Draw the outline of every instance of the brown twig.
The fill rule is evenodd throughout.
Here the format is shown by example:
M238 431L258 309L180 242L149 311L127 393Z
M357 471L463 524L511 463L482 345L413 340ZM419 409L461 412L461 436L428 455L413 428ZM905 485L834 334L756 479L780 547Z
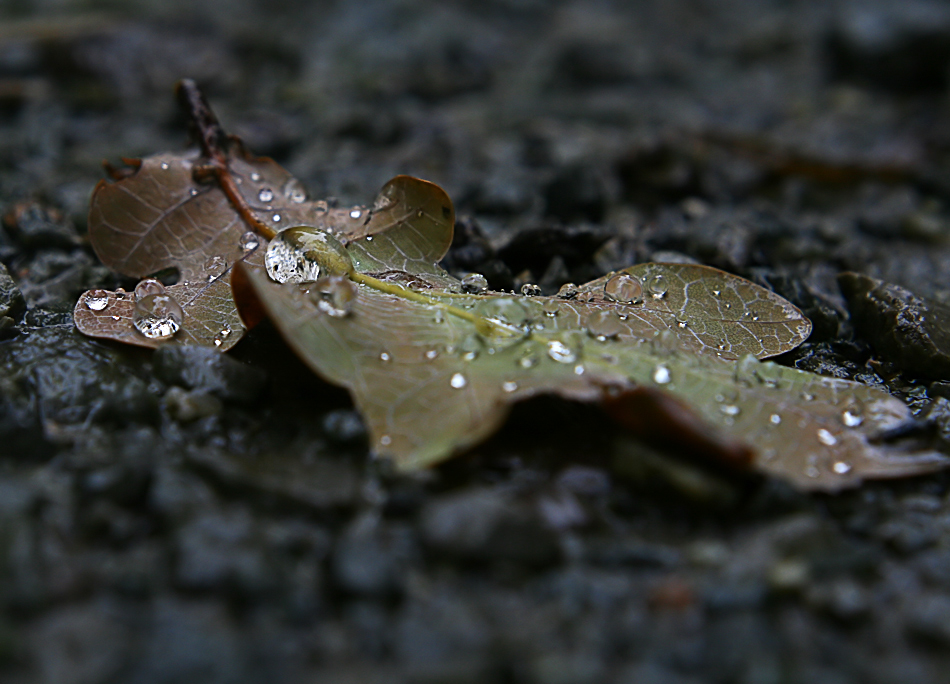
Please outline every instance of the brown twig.
M270 226L258 219L239 191L236 181L230 172L228 161L228 153L235 139L226 134L206 99L194 81L190 79L183 79L176 85L176 92L180 104L189 118L193 134L200 146L205 162L195 167L195 179L200 182L205 182L212 178L218 183L232 205L246 223L256 232L269 240L277 234Z

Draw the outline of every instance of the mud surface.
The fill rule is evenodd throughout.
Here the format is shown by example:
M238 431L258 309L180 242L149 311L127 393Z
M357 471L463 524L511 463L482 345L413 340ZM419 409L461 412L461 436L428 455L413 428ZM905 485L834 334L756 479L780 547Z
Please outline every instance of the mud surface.
M874 484L835 497L803 495L774 482L737 480L630 442L592 409L549 400L518 408L503 432L468 455L418 478L395 478L368 459L364 428L344 392L322 383L297 362L270 327L260 326L225 359L186 349L149 352L91 341L73 331L70 309L83 289L134 285L100 266L85 240L85 212L103 160L181 149L188 142L171 88L183 76L201 83L226 128L294 172L314 196L364 203L395 173L409 173L440 183L455 200L459 218L449 269L484 273L495 289L537 282L548 292L642 260L697 260L750 278L794 301L815 323L810 341L780 361L810 371L884 386L911 404L927 437L947 446L950 435L950 350L950 3L917 1L544 2L537 0L354 2L100 2L13 0L0 4L0 597L0 680L14 684L298 682L736 684L947 682L950 674L950 475Z

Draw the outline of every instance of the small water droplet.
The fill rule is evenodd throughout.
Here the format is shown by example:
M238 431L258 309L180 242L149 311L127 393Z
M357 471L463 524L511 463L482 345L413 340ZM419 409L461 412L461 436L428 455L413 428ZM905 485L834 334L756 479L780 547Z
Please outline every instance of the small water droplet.
M323 214L327 213L328 209L328 203L324 200L320 200L315 202L313 208L315 213L319 214Z
M503 391L510 393L515 391L519 388L517 382L511 381L507 381L502 384Z
M557 316L560 310L560 303L555 299L546 299L542 304L542 310L546 316L551 317Z
M384 362L388 362L391 361L391 356L388 352L382 351L379 356L380 360Z
M112 295L106 290L97 289L89 292L86 297L85 302L86 307L93 311L101 311L108 307L111 301Z
M560 363L572 363L576 360L577 356L576 352L567 345L558 340L552 340L547 343L547 355L553 360Z
M810 401L814 400L815 396L812 394L808 392L802 392L800 396L801 396L802 399L806 401Z
M450 380L450 384L452 388L459 389L464 388L468 383L467 378L461 373L456 372L452 375Z
M543 293L541 289L538 285L530 283L526 283L521 286L520 291L523 296L541 296Z
M605 341L608 339L617 337L623 329L623 324L613 311L604 309L593 312L585 319L585 324L589 334L599 341Z
M433 322L439 324L444 323L445 319L445 312L441 309L436 309L433 314Z
M275 222L280 222L281 220L281 215L279 214L275 214L272 216L272 220Z
M124 289L120 287L115 290L115 296L117 300L123 300L127 298L128 294Z
M719 407L722 413L728 416L737 416L741 411L739 407L735 405L729 404L725 404Z
M359 219L362 214L361 210L359 209L354 209L349 212L349 214L350 218L355 219Z
M636 278L627 274L620 273L613 276L604 284L604 294L606 299L622 303L635 304L642 302L642 298L643 290L640 281Z
M520 357L517 362L519 366L524 369L529 369L534 367L538 365L539 361L538 357L534 353L529 353Z
M226 326L217 333L213 341L216 347L220 347L223 343L226 338L229 337L232 331L230 327Z
M140 300L150 295L165 294L165 287L158 279L148 278L149 279L144 279L137 284L134 290L134 295L136 300Z
M579 376L584 374L585 370L584 366L579 364L574 367L574 374Z
M212 256L204 262L204 269L208 274L208 280L212 281L221 275L226 270L227 262L220 256Z
M283 188L283 193L284 197L297 204L303 203L306 199L306 192L300 182L295 179L290 179L285 184Z
M860 426L863 422L863 417L847 410L842 413L842 422L847 427L852 428Z
M352 282L344 276L330 276L316 280L310 290L310 298L320 311L332 317L341 318L350 315L356 296L356 290Z
M837 444L837 438L830 432L826 429L822 428L817 431L817 435L820 442L828 446L832 446Z
M257 248L260 243L257 234L252 231L247 231L240 237L240 245L243 251L248 252Z
M390 445L392 442L392 438L388 435L382 435L379 440L381 445L386 446Z
M778 414L771 414L770 418L770 422L775 425L779 425L782 421L781 416Z
M652 376L653 381L658 384L667 384L671 382L672 378L670 370L664 365L658 365L654 370Z
M805 469L805 473L807 477L813 478L817 478L820 476L820 472L816 465L808 465Z
M433 360L438 357L439 352L435 349L431 349L426 351L424 355L427 360Z
M166 162L162 162L160 165L161 169L164 170L168 170L169 166L170 165Z
M110 317L115 321L119 321L121 318L121 317L117 315L114 315Z
M838 461L833 464L833 471L838 474L847 474L853 468L850 464L842 461Z
M194 188L189 189L189 193L191 196L195 196L198 194L198 190Z
M713 289L715 290L712 290L712 294L717 297L719 297L721 293L721 291L717 289Z
M688 324L688 322L684 320L678 320L677 322L677 326L682 329L683 329L687 328Z
M573 299L577 297L578 293L578 287L573 283L568 282L562 285L559 289L557 296L563 299Z
M250 175L250 179L255 182L257 182L261 180L261 176L260 174L256 172L252 172Z
M274 198L274 193L269 187L264 187L259 191L258 196L258 200L264 203L270 203Z
M179 303L169 295L163 293L147 295L141 299L137 299L133 313L133 325L144 336L151 339L165 338L170 337L179 331L183 318L183 310Z
M485 276L479 273L470 273L461 280L463 293L478 294L484 292L488 289L488 282Z
M652 296L655 299L662 299L667 293L669 288L666 277L658 273L650 279L648 286Z

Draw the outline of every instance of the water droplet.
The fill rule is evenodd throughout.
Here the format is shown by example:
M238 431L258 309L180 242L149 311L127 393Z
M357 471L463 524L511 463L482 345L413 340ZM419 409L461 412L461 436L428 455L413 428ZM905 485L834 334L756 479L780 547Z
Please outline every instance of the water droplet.
M814 400L815 396L812 394L808 392L802 392L800 396L801 396L802 399L806 401L810 401Z
M648 287L654 299L662 299L667 293L669 288L666 277L658 273L657 275L653 276L649 282Z
M264 187L259 191L258 196L258 200L264 203L270 203L274 198L274 193L269 187Z
M557 316L560 310L560 303L555 299L546 299L542 304L542 310L545 315L549 317L553 317Z
M573 363L577 358L577 352L564 343L558 340L552 340L547 343L547 355L556 362L563 363Z
M653 381L658 384L667 384L671 382L672 378L670 371L665 365L658 365L654 370L652 377Z
M599 310L590 314L586 319L585 324L589 334L596 339L600 341L605 341L611 338L617 337L623 329L623 324L612 310Z
M310 291L310 298L316 305L319 310L332 317L341 318L348 316L351 312L356 296L356 290L352 282L344 276L330 276L316 280Z
M257 248L260 243L257 234L252 231L248 231L243 234L240 239L240 245L243 251L248 252Z
M687 328L688 324L688 322L684 320L677 320L677 324L679 328L683 329Z
M478 294L484 292L488 289L488 282L484 275L477 273L471 273L462 278L462 290L467 293L474 294Z
M609 300L623 303L636 304L642 302L643 289L640 281L636 278L627 274L617 274L610 278L604 285L604 295Z
M127 298L128 294L124 289L120 287L115 290L115 296L117 300L123 300Z
M268 246L264 261L268 275L274 280L281 283L314 282L323 271L334 276L351 272L353 267L351 258L342 245L331 235L325 231L310 227L301 226L287 229L278 234Z
M515 391L519 388L517 382L511 381L507 381L502 384L503 391L510 393Z
M315 202L313 206L313 210L318 214L323 214L327 213L328 209L328 203L324 200L320 200Z
M386 446L390 445L392 441L392 438L388 435L382 435L379 440L381 445Z
M817 431L817 435L820 442L828 446L832 446L837 444L837 438L830 432L826 429L822 428Z
M382 351L379 356L380 360L384 362L388 362L391 361L391 356L388 352Z
M729 404L725 404L719 407L722 413L728 416L737 416L741 411L739 407L735 405Z
M458 346L459 351L462 359L466 361L472 361L477 358L482 350L482 340L477 334L473 333L463 339Z
M584 374L585 370L584 366L580 364L579 364L574 367L574 374L579 376Z
M847 410L842 413L842 422L847 427L852 428L860 426L863 422L863 417Z
M141 281L135 286L134 295L136 300L140 300L150 295L165 294L165 287L158 279L148 278Z
M256 172L252 172L250 175L250 179L255 182L257 182L261 180L261 176L260 174Z
M479 303L476 309L479 314L507 325L518 327L524 326L531 318L528 309L522 304L522 300L512 297L499 297L485 300Z
M441 309L436 309L433 314L433 322L439 324L444 323L445 319L445 312Z
M108 307L111 302L112 295L106 290L97 289L89 292L86 297L85 304L88 309L95 311L101 311Z
M217 333L213 341L216 347L220 347L223 343L226 338L229 337L232 331L230 327L226 326Z
M464 388L468 383L467 378L461 373L456 372L452 375L450 380L450 384L452 388L459 389Z
M226 270L227 262L220 256L212 256L204 262L204 269L208 274L208 280L211 281L218 277Z
M362 214L361 210L359 209L354 209L349 212L349 214L350 218L355 219L359 219Z
M281 215L279 214L275 214L272 216L272 220L275 222L280 222L281 220Z
M573 299L577 297L578 293L578 287L573 283L564 283L559 289L557 296L563 299Z
M306 198L306 191L298 180L294 179L290 179L285 184L283 188L283 193L284 197L295 203L299 204L305 202Z
M715 297L719 297L721 293L721 291L717 289L713 289L715 290L712 290L712 293Z
M198 190L194 188L192 188L189 190L189 194L193 197L197 195L198 194Z
M543 293L541 289L538 285L530 283L526 283L521 286L520 291L523 296L541 296Z
M781 416L778 414L771 414L770 418L770 422L775 425L779 425L782 421Z
M838 461L833 464L833 471L838 474L847 474L853 468L850 464L842 461Z
M161 165L160 164L162 170L166 170L169 168L169 164L166 162L162 162Z
M147 295L141 299L137 299L133 313L133 325L144 336L151 339L167 338L177 333L181 326L183 318L183 310L179 303L169 295L163 293Z
M439 352L435 349L431 349L426 351L424 355L427 360L433 360L438 357Z
M539 362L539 358L533 353L527 353L519 358L517 362L519 366L524 369L529 369L537 366Z
M814 465L808 465L805 469L805 473L807 477L813 478L817 478L820 476L820 472L818 468Z

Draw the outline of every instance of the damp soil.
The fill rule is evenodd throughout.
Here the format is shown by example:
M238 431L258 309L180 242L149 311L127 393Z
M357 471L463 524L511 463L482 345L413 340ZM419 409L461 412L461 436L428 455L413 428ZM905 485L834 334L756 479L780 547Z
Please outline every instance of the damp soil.
M547 293L639 261L697 261L755 280L796 303L815 324L810 341L778 360L793 367L881 386L909 402L923 437L948 450L950 419L950 4L935 1L809 2L543 2L539 0L201 3L18 0L0 5L0 647L0 680L14 684L319 682L725 684L946 682L950 674L950 476L875 483L836 496L806 495L774 481L739 478L630 440L590 407L547 399L517 407L503 431L471 452L420 476L398 477L368 456L365 430L347 395L310 374L266 323L224 356L187 348L147 351L85 339L72 328L71 308L84 289L135 286L99 265L86 240L86 210L103 161L184 148L189 141L171 90L180 77L198 80L227 129L294 172L314 197L366 203L389 177L404 172L440 183L457 203L456 241L444 264L456 275L480 272L496 290L536 283Z

